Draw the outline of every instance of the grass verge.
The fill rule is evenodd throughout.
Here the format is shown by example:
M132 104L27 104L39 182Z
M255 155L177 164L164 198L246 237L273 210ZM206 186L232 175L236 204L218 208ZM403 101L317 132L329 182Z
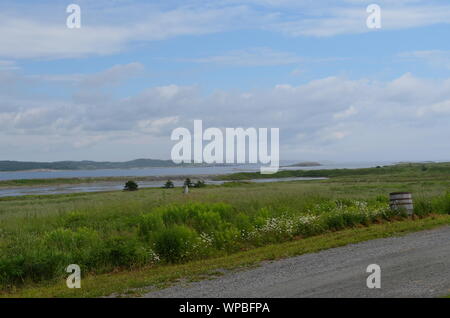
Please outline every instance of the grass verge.
M371 225L367 227L358 227L283 243L270 245L217 258L194 261L177 265L163 265L144 268L133 271L128 271L97 275L82 277L82 289L67 289L64 279L55 284L45 284L29 286L0 294L1 297L94 297L105 296L117 293L123 295L136 296L144 292L148 291L147 287L162 288L174 283L181 279L197 280L220 275L220 269L232 270L254 266L263 261L275 260L323 250L374 239L406 234L413 232L430 229L450 224L450 215L433 215L426 218L385 223Z

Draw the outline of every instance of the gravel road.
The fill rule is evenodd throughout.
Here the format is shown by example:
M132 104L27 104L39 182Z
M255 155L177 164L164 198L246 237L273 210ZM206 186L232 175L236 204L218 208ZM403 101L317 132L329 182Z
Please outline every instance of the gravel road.
M373 240L272 262L265 262L258 268L229 273L215 279L179 285L143 295L146 297L235 297L239 298L252 297L378 297L437 297L450 294L450 226L438 229L410 234L405 236ZM378 264L381 268L381 289L369 289L366 285L366 280L370 273L366 273L366 267L371 264Z

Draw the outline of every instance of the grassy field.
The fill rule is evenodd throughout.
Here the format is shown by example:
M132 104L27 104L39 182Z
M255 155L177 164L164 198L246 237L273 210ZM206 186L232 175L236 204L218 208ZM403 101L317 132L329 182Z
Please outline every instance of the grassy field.
M404 235L411 232L431 229L450 224L450 215L435 215L419 220L407 220L399 222L389 222L328 233L308 238L298 239L283 243L269 245L220 257L188 262L183 264L176 264L157 266L148 266L137 269L97 275L83 275L81 289L68 289L63 279L57 281L40 284L34 284L0 293L0 297L97 297L109 295L114 295L123 297L138 296L155 289L163 288L180 281L195 281L217 277L229 271L236 271L257 266L261 261L271 261L346 245L384 237Z
M182 277L194 277L216 273L218 268L230 268L248 265L266 259L284 257L358 241L437 226L450 223L450 164L429 164L425 165L405 165L387 168L362 169L327 172L330 180L257 184L238 182L191 190L187 196L179 189L143 189L136 192L115 192L21 197L0 199L0 288L3 296L19 295L26 296L73 296L77 293L64 288L66 266L73 263L81 265L83 275L83 287L77 296L98 296L154 284L164 284ZM416 216L413 221L401 213L393 213L388 207L388 194L393 191L412 191L416 205Z
M416 163L393 165L374 168L350 169L310 170L284 170L274 174L264 175L257 172L248 173L244 172L226 175L216 175L202 176L202 178L212 178L216 180L233 181L268 178L301 177L338 177L342 178L349 177L352 181L356 177L360 176L365 178L369 177L381 179L383 178L388 179L394 176L397 178L405 177L428 178L444 177L448 176L450 169L450 163L426 163L422 164ZM149 176L133 177L129 176L127 177L92 177L41 179L0 180L0 188L40 186L48 186L82 184L105 182L125 182L130 179L137 181L161 181L162 186L168 177L162 176ZM196 177L194 176L173 176L168 178L182 180L187 177Z
M218 180L244 180L270 178L301 177L326 177L330 178L341 177L349 177L353 179L356 177L363 177L367 180L367 177L382 179L388 179L392 177L420 178L449 177L450 163L446 162L444 163L407 163L385 166L380 166L372 168L346 169L291 170L282 170L274 174L261 174L257 172L243 172L220 176L216 176Z
M120 182L124 183L129 180L132 179L136 181L160 181L162 186L167 179L167 177L157 176L150 176L136 177L129 176L125 177L96 177L64 178L42 179L27 179L5 180L0 180L0 188L23 187L37 187L67 185L81 184L104 183L116 183ZM182 176L177 178L180 180L183 180Z

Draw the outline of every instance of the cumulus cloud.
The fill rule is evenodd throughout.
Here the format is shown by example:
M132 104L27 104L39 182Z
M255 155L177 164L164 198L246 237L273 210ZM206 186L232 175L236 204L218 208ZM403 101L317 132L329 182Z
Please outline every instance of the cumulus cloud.
M265 28L278 31L291 36L303 36L326 37L344 34L354 34L370 32L373 31L367 27L366 22L368 15L366 12L366 6L359 4L348 7L331 6L323 10L318 14L313 12L306 18L300 15L296 17L288 17L282 21L276 22ZM428 5L424 4L404 5L400 2L393 6L391 2L389 5L381 6L382 30L394 30L414 28L437 24L450 24L450 5Z
M357 114L358 110L353 106L350 106L349 108L341 112L335 113L333 116L334 119L341 119L349 117L353 115Z
M102 87L106 85L116 85L132 77L139 75L144 70L144 66L140 63L134 62L124 65L116 65L104 71L89 75L83 77L80 84L87 87L96 87L94 88Z
M210 34L236 28L238 21L262 21L263 17L259 17L245 6L229 6L217 8L208 6L198 8L190 6L181 6L163 9L136 2L130 7L124 8L119 5L115 7L108 2L101 7L87 3L82 5L82 12L90 12L90 16L97 17L87 22L83 22L80 29L70 29L66 27L64 16L56 20L41 16L35 17L31 15L21 16L18 12L0 14L0 37L2 41L0 48L0 57L6 57L16 59L43 58L47 59L64 58L73 58L97 55L105 55L118 53L130 48L135 43L162 40L178 36ZM56 14L65 13L60 6L48 7L48 11ZM108 19L105 13L109 13L113 20ZM240 23L241 28L248 23Z
M82 153L78 150L94 146L98 153L108 153L109 158L119 146L130 148L130 157L141 157L140 149L152 149L165 158L169 157L171 144L170 139L171 131L178 126L192 129L193 119L202 119L205 127L255 127L280 128L282 153L283 158L299 158L320 159L324 158L381 159L405 159L409 156L416 158L428 154L444 157L448 152L446 148L438 147L446 142L450 133L448 128L450 95L450 79L438 81L418 78L408 73L396 79L386 82L372 81L365 79L356 80L340 77L329 77L311 81L301 85L279 84L270 89L257 89L240 92L219 90L206 94L197 86L170 85L151 87L127 98L116 98L106 92L101 95L83 93L83 87L73 88L80 91L68 100L59 100L54 97L28 96L21 91L9 96L0 95L0 124L3 136L8 136L9 140L17 140L15 147L30 149L38 143L42 146L36 155L52 145L60 145L62 153ZM123 67L115 66L112 70L132 70L141 68L135 66ZM0 143L2 153L10 152L9 143ZM104 86L103 80L94 80L95 85ZM35 136L28 141L19 136ZM37 83L28 83L30 91ZM414 148L409 142L414 138ZM132 149L132 145L140 145Z
M0 4L0 37L2 41L0 52L0 59L49 59L72 58L113 54L132 49L136 44L167 39L180 36L194 36L239 30L266 30L278 32L291 36L307 36L320 37L368 32L372 31L366 27L367 12L366 8L370 1L305 1L275 0L255 1L251 0L229 1L216 0L207 2L191 0L156 4L131 1L118 1L114 2L98 1L93 2L81 1L82 13L82 29L68 29L65 24L66 12L62 5L34 4L35 12L22 13L26 7L10 3ZM380 1L376 2L382 7L382 30L395 30L450 23L450 5L434 1ZM275 52L247 52L235 52L230 55L214 57L213 62L234 63L241 61L251 62L250 57L260 59L260 63L267 63L267 57L271 56L280 63L284 56L289 61L297 57ZM16 6L21 9L12 11Z

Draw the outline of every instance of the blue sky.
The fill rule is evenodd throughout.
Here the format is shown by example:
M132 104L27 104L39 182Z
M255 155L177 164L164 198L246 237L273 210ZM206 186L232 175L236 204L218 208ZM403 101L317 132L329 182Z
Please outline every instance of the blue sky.
M327 0L323 1L293 0L138 1L134 0L94 1L18 1L3 0L0 4L0 122L0 148L2 160L127 160L140 157L169 159L171 146L170 133L176 127L192 128L193 119L203 119L205 126L224 127L280 127L281 159L352 161L383 160L450 160L448 148L450 109L450 2L410 0L387 1ZM381 7L382 29L368 29L366 6L375 2ZM82 29L68 29L66 7L72 3L81 5Z

